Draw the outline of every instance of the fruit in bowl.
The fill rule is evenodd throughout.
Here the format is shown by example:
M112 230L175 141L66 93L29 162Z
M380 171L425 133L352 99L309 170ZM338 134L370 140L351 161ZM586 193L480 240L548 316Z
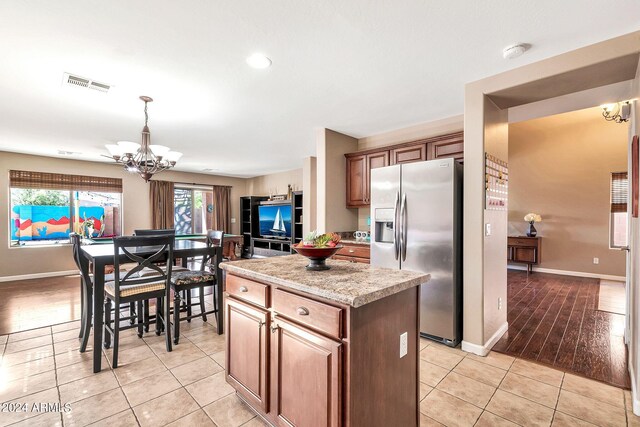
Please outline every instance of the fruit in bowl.
M304 237L303 241L294 246L296 247L319 248L335 247L341 242L341 237L336 233L328 233L317 235L317 231L312 231L314 232L309 233Z
M306 266L306 269L314 271L328 270L330 267L326 265L326 259L334 255L337 251L341 249L340 240L340 236L335 233L327 233L319 235L315 231L308 234L304 237L303 241L293 246L293 249L301 255L305 256L310 260L310 264Z

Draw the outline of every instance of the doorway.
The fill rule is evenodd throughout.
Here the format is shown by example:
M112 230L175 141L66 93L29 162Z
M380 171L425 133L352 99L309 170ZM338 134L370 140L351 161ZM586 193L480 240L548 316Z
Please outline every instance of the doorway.
M627 163L628 124L604 121L600 106L508 124L508 235L507 314L508 330L496 343L492 350L548 365L620 387L630 388L624 336L625 312L626 253L622 250L627 246L627 200L628 194Z

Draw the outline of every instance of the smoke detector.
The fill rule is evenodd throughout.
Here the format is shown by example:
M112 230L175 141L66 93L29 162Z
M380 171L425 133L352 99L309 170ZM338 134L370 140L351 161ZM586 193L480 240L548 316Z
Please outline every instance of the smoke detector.
M63 85L86 89L93 90L104 93L108 93L112 85L110 85L103 83L87 78L75 75L68 73L63 73Z
M508 46L503 49L503 59L512 59L516 58L520 56L529 48L528 44L521 43L517 43Z

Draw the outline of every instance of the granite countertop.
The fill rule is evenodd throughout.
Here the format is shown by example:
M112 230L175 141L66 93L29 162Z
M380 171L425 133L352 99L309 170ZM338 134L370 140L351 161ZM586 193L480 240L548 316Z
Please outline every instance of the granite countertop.
M334 260L328 259L327 263L332 269L324 271L308 271L304 268L308 263L308 259L300 255L288 255L261 259L242 260L222 263L221 267L229 273L270 284L289 288L354 307L359 307L424 283L429 280L430 274L376 267L365 264Z

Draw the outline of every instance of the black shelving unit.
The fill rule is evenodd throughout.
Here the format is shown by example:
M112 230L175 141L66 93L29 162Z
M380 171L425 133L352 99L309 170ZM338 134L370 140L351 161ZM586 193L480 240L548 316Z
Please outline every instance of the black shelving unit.
M252 239L255 237L259 237L259 230L258 207L260 202L268 200L268 197L264 196L244 196L240 198L240 231L243 237L242 256L244 258L249 258L253 256L252 245Z
M272 256L285 255L293 252L291 245L302 241L303 235L303 191L294 191L290 200L278 201L269 201L267 196L244 196L240 198L240 226L243 239L242 257L246 258L250 258L254 256L263 256L268 257ZM291 203L292 211L291 238L264 238L260 234L258 210L258 206L262 204L285 204Z
M292 244L296 244L302 241L303 237L303 191L294 191L292 194L292 235L291 240ZM292 248L291 250L292 254L294 252Z

